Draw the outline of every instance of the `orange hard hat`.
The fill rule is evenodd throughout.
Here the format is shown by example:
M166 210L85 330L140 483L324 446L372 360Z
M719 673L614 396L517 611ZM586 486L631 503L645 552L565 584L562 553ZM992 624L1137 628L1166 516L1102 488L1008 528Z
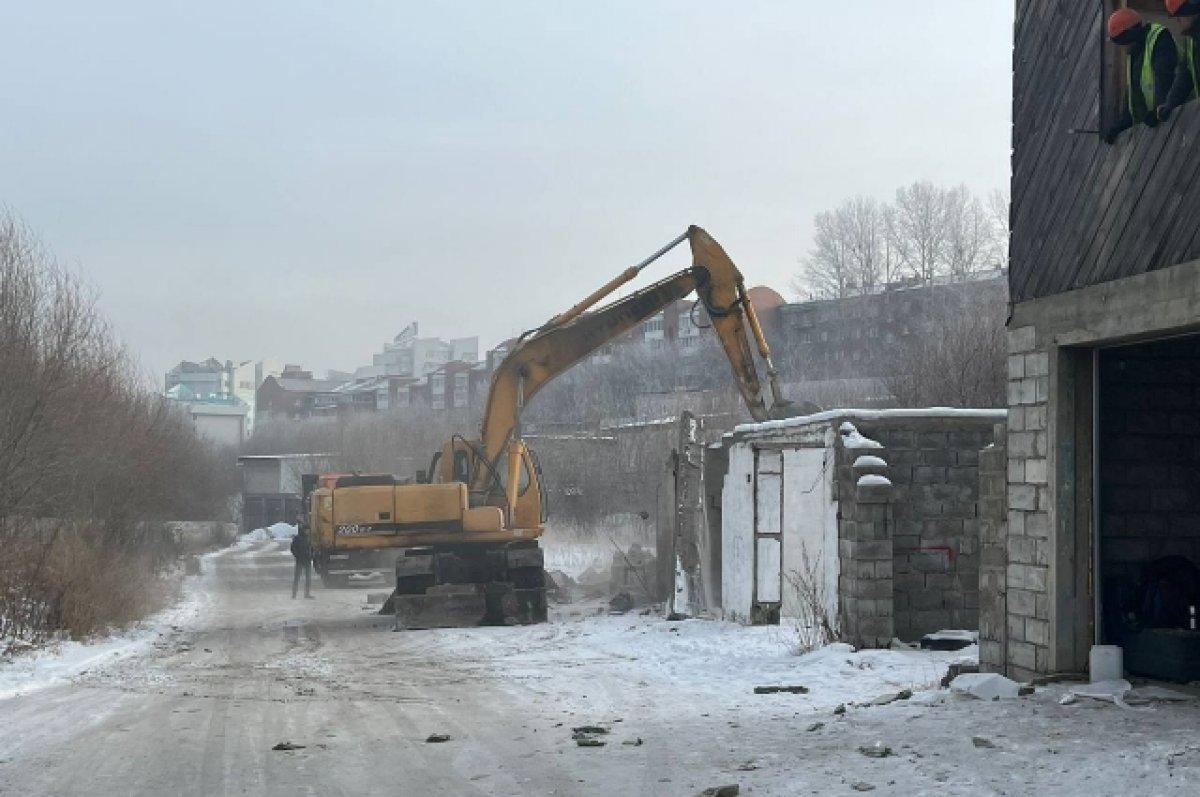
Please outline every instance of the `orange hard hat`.
M1120 8L1110 16L1108 23L1108 34L1111 39L1115 39L1142 24L1143 20L1141 14L1131 8Z
M1168 12L1171 17L1200 15L1200 3L1195 2L1195 0L1166 0L1166 7Z

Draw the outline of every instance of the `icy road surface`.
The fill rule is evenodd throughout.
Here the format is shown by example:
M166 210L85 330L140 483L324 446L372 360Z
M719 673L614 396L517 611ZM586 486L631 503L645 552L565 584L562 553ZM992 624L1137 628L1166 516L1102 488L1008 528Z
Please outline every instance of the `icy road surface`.
M695 621L668 623L651 617L568 616L538 627L395 633L365 606L365 590L317 591L317 600L290 600L291 560L283 541L261 539L205 558L205 575L188 580L186 611L165 615L173 623L102 656L70 655L87 670L66 675L67 661L48 665L49 681L24 671L16 695L0 701L0 794L607 795L693 795L708 787L735 783L754 795L851 794L872 788L877 794L1196 794L1200 788L1200 714L1193 704L1158 704L1139 712L1096 703L1058 706L1059 687L1022 700L984 703L921 691L911 700L835 713L834 708L936 683L954 654L873 651L858 653L837 645L803 658L792 655L788 630ZM578 747L570 728L586 724L610 728L604 747ZM804 685L809 694L754 695L757 685ZM879 742L893 753L880 759L859 752ZM271 751L280 741L304 746L296 751ZM429 734L448 734L447 743L427 744Z

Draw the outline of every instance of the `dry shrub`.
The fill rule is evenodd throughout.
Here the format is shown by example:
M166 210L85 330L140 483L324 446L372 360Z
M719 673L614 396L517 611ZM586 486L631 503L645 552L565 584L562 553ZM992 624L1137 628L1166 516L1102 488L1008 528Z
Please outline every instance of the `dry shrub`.
M172 544L169 536L139 552L104 545L104 530L91 526L59 526L47 532L43 527L35 534L12 540L6 551L4 567L0 569L0 639L18 639L37 644L61 632L77 640L134 622L166 605L175 593L175 582L169 578L164 554Z
M236 485L233 460L203 443L189 420L154 392L112 333L94 301L94 292L75 272L60 265L21 222L0 207L0 552L0 639L40 639L62 630L79 637L131 620L159 604L162 571L174 555L156 528L155 521L218 518Z
M785 578L797 596L797 615L793 620L793 626L796 636L795 651L799 656L814 651L837 640L839 636L839 620L828 611L825 575L820 556L810 558L806 545L802 551L802 567L785 572Z

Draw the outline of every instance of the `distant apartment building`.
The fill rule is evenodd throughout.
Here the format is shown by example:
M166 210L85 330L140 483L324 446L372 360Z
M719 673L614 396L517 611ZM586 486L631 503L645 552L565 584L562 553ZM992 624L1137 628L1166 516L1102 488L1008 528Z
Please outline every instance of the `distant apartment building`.
M448 363L457 362L476 363L479 359L479 337L466 337L447 340L434 337L418 338L418 325L414 321L392 340L384 345L383 351L372 356L372 365L358 369L353 376L357 378L384 377L412 377L417 378L429 375Z
M283 373L284 365L282 361L271 359L255 361L245 361L233 368L233 394L247 406L246 425L246 436L252 435L257 409L257 397L258 389L268 377L278 377Z
M182 386L194 397L233 395L234 367L232 362L228 360L222 362L211 357L201 362L182 361L166 372L164 380L164 392L169 392L174 388Z
M234 421L229 419L232 415L240 414L240 438L244 439L253 433L259 386L267 376L276 376L283 372L283 363L277 360L245 360L235 365L233 360L219 360L211 358L199 362L181 361L163 376L163 395L174 401L194 405L191 413L193 418L220 415L227 420L205 421L204 426L221 426L225 430L218 435L224 442L232 441ZM241 406L241 413L230 411L231 406Z
M961 281L913 285L902 283L890 284L867 294L837 299L820 300L781 305L778 309L778 360L789 360L790 370L798 373L807 381L878 377L886 376L893 363L894 354L909 338L922 332L924 322L949 307L996 305L1007 301L1007 282L1004 272L989 272Z
M212 445L239 447L248 436L248 406L236 396L209 393L201 396L195 394L184 384L176 384L165 393L165 397L179 408L192 422L199 435Z
M290 364L285 366L278 376L268 376L258 388L256 398L256 419L260 422L267 419L305 419L336 414L344 396L344 392L339 389L345 384L343 380L315 379L311 371Z

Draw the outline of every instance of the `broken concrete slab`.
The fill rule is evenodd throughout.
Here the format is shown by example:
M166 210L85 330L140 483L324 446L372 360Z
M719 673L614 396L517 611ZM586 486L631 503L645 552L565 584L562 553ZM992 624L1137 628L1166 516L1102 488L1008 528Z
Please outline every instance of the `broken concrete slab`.
M985 700L1014 699L1019 696L1020 686L1017 682L995 673L965 673L953 679L950 684L950 690L955 693Z

